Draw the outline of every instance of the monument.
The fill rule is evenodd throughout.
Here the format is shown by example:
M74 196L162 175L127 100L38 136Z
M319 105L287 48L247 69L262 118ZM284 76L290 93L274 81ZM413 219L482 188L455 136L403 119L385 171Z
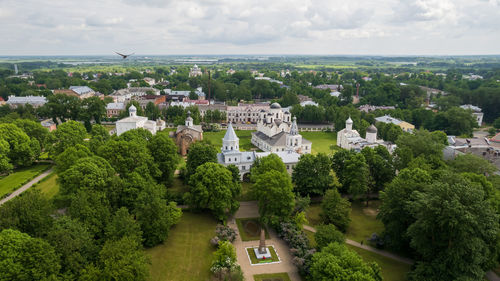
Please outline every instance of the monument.
M269 250L266 246L265 241L265 232L263 228L261 228L260 239L259 247L254 249L255 254L258 260L266 259L270 259L272 258L271 254Z

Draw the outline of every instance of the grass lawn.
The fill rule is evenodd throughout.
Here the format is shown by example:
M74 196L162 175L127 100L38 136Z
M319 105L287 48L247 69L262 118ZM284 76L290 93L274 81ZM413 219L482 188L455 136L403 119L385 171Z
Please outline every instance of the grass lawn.
M174 177L172 186L168 188L168 189L177 193L182 193L182 194L189 191L189 186L183 184L185 183L176 175Z
M300 132L301 135L308 140L312 142L312 154L323 153L330 154L333 152L330 148L331 145L334 145L337 150L336 143L337 136L335 132Z
M361 242L361 240L365 240L370 237L374 233L381 235L384 229L384 225L381 221L376 219L377 211L380 201L370 201L368 207L365 206L365 202L352 202L351 221L347 230L346 237L357 242Z
M47 169L49 168L50 164L38 164L30 167L18 169L12 173L4 177L0 178L0 198L6 194L11 193L15 189L19 188L20 186L24 184L28 181L37 176Z
M204 214L193 214L188 212L184 212L179 223L171 229L168 239L162 244L150 249L146 249L146 254L151 257L152 264L150 270L151 276L151 280L158 281L167 281L171 280L180 281L203 281L210 280L211 276L210 268L213 253L216 249L211 245L209 241L215 234L216 221L211 216Z
M411 266L407 264L379 255L375 253L370 252L360 248L349 245L347 247L355 251L362 257L365 262L370 262L374 261L381 267L381 271L382 275L384 281L400 281L407 280L406 275L410 270Z
M244 151L257 150L257 149L258 148L251 144L251 133L255 131L245 130L235 130L236 135L238 136L239 140L240 151ZM203 139L206 140L210 141L216 148L218 152L222 146L222 139L224 136L226 132L226 130L222 130L218 132L204 132L203 135Z
M303 230L307 236L309 240L309 245L311 248L315 248L317 247L317 243L316 243L314 234L316 233L307 230Z
M319 203L313 203L307 208L306 213L306 217L308 221L308 225L313 226L313 227L320 224L321 222L320 215L321 211L321 207Z
M253 248L247 248L246 250L250 258L251 262L251 264L255 264L266 263L276 262L280 261L277 255L273 246L267 246L268 249L271 254L271 259L262 260L258 260L255 254L255 252Z
M238 197L238 201L250 201L255 200L254 196L251 195L250 191L252 184L253 183L246 182L242 182L241 185L242 187L240 196Z
M254 275L254 281L290 281L290 279L287 273L274 273L272 274L264 274Z
M55 196L59 191L59 186L56 180L57 180L58 176L55 172L54 172L49 175L40 181L36 186L37 189L41 190L42 193L46 195L49 199Z
M261 226L259 221L258 218L245 218L241 219L236 219L236 221L241 239L243 240L241 241L249 241L260 240L260 232ZM266 239L270 238L266 228L265 233Z

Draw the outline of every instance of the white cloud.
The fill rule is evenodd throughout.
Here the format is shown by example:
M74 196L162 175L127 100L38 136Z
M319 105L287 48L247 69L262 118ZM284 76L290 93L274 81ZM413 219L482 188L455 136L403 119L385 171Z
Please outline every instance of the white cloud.
M106 54L115 49L133 50L141 54L234 53L369 54L465 54L498 53L500 21L500 0L381 0L377 1L361 0L256 0L252 1L236 0L185 0L181 1L161 0L56 0L52 1L26 0L21 2L12 0L0 0L0 33L5 40L0 45L0 55L31 54Z

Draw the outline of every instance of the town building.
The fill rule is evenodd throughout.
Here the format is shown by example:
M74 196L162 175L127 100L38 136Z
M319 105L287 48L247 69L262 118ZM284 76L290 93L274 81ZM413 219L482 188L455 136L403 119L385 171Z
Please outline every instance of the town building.
M295 117L292 122L291 113L289 111L284 112L278 103L273 103L268 111L261 111L259 114L259 118L257 124L257 132L253 132L251 142L260 149L268 152L293 151L303 155L311 152L312 143L301 136L298 132L298 128Z
M193 77L202 76L203 73L202 72L201 68L199 68L196 64L192 67L194 68L191 68L189 73L189 77Z
M90 97L95 96L96 92L87 86L70 86L70 88L68 89L58 89L52 90L52 91L54 95L58 94L62 94L70 96L74 96L79 98L81 99L85 99Z
M239 124L237 123L249 123L256 124L260 117L260 113L264 111L269 111L270 107L269 103L259 103L249 104L239 103L238 106L227 106L227 118L228 122Z
M213 112L214 111L218 110L220 112L225 114L226 116L226 121L227 119L227 107L226 105L222 103L222 104L215 103L215 104L202 105L198 105L198 109L201 117L204 117L206 112L209 110Z
M380 110L393 110L396 108L393 106L376 106L365 104L367 105L362 105L357 109L359 110L367 113L371 111Z
M166 89L164 90L167 96L167 100L172 101L181 101L185 99L189 99L189 98L191 91L185 91L187 90L179 91L168 89ZM193 91L197 96L199 101L200 100L205 100L206 95L205 94L202 89L202 87L198 87L197 89Z
M482 121L483 119L484 113L482 113L482 109L476 106L469 104L465 104L467 105L461 105L460 108L467 110L471 110L474 116L479 127L482 125Z
M444 160L450 160L454 158L459 155L469 154L473 154L486 160L495 166L496 166L497 170L494 174L500 175L500 133L494 137L490 139L484 137L476 138L461 138L453 136L448 136L448 145L443 150L443 156Z
M407 122L392 117L388 115L383 115L385 116L376 117L375 120L376 122L380 122L388 124L391 123L399 126L404 132L408 132L411 133L415 130L415 126Z
M362 138L358 132L352 128L353 122L350 116L346 121L346 127L337 133L337 145L345 149L350 150L361 151L365 147L371 147L373 148L381 145L385 146L391 153L394 150L395 146L390 143L377 138L377 128L373 124L369 126L366 130L366 138Z
M112 97L115 102L124 102L131 99L132 97L150 95L160 95L160 90L150 87L132 87L128 88L122 89L116 91L112 94L109 96Z
M28 104L36 108L44 105L47 101L46 97L42 96L13 96L11 95L5 103L11 107L15 108L19 106L24 106Z
M0 98L0 106L2 106L6 104L6 102L1 96Z
M156 80L154 78L146 77L142 80L150 86L152 86L156 85Z
M137 116L137 109L133 104L129 108L129 116L116 122L116 131L118 136L130 130L141 128L149 130L152 134L156 134L156 132L165 129L166 125L164 121L160 119L156 121L148 120L148 117Z
M319 104L313 101L302 101L304 102L300 102L300 104L302 107L309 106L315 106L317 107L318 105Z
M344 88L343 87L342 85L332 84L322 84L314 87L314 88L319 89L325 90L328 89L332 91L340 91Z
M122 112L126 110L126 104L122 102L118 102L120 103L108 103L106 106L106 114L108 118L119 116Z
M134 100L138 102L140 106L144 111L147 106L147 104L151 102L152 103L156 106L166 102L166 96L164 95L159 95L161 96L155 95L145 95L143 96L136 96L132 97L132 100Z
M185 125L179 125L175 133L175 137L176 143L179 149L179 153L183 156L187 155L189 150L189 146L194 142L203 140L203 130L201 125L193 125L193 119L190 112L188 110L188 115L185 121Z
M222 142L221 153L217 154L218 163L225 166L234 165L238 167L241 179L243 180L247 179L250 174L250 170L256 159L270 155L271 152L239 151L239 140L233 128L231 123L229 123L227 130ZM300 154L289 149L288 151L272 152L280 157L284 164L289 174L293 173L293 169L298 162L300 157Z
M44 120L40 122L43 127L48 129L50 133L51 132L53 131L56 130L57 126L55 122L54 123L52 119L48 119Z

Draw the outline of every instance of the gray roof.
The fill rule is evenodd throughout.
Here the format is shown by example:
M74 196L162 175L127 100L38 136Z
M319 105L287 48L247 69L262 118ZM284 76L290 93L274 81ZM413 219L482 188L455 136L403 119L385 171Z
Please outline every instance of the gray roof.
M235 141L239 140L239 139L235 133L234 129L233 128L231 123L229 123L226 133L223 139L223 141Z
M281 108L280 104L275 102L276 103L272 103L270 107L270 108L277 109Z
M47 102L46 97L40 96L9 96L7 102L5 103L10 104L44 104Z
M201 125L195 125L188 127L184 125L180 125L177 127L176 134L177 134L182 131L186 129L190 129L198 132L203 132L202 127Z
M259 131L251 133L260 139L264 142L271 146L285 146L286 144L286 132L283 131L271 137L269 137L265 134Z
M398 119L392 117L388 115L383 115L385 116L376 117L375 119L377 122L390 123L397 125L399 125L402 121Z
M86 86L70 86L71 91L72 90L79 95L82 95L88 93L95 92L90 87Z
M125 104L123 103L117 102L119 103L108 103L106 107L107 110L125 110Z
M371 133L377 133L378 130L373 124L369 126L366 130L366 132Z

